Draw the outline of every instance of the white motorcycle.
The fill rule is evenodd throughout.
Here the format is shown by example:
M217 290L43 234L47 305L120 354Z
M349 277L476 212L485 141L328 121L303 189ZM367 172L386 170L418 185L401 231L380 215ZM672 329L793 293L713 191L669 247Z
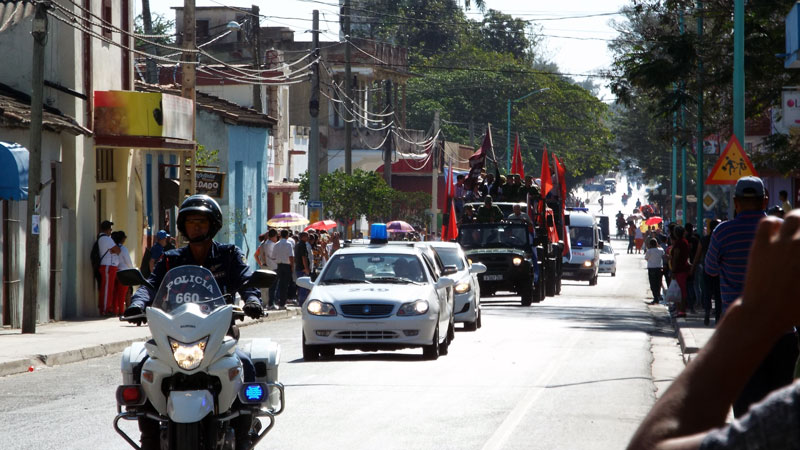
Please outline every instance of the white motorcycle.
M245 318L241 308L234 307L231 295L223 296L211 272L201 266L179 266L167 272L152 304L141 319L148 322L153 339L143 343L135 343L124 350L121 363L123 382L117 389L117 414L113 423L114 428L134 449L141 450L140 446L118 426L120 420L151 419L159 424L160 448L172 450L234 450L237 446L232 420L247 417L251 425L248 437L251 450L273 428L276 417L285 409L284 385L277 382L280 351L278 344L268 339L256 339L238 346L238 333L233 320ZM118 272L118 278L125 285L149 285L137 269ZM268 287L274 280L275 274L267 271L255 271L247 287ZM239 354L244 354L253 364L244 363ZM266 427L262 426L260 418L268 420Z

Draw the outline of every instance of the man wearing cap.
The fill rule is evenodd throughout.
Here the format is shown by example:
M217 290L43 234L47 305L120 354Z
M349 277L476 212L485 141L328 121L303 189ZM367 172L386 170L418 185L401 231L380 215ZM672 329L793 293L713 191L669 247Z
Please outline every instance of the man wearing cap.
M718 276L722 301L722 315L741 296L745 280L748 259L758 224L766 216L765 211L767 201L762 180L756 177L748 176L739 179L736 184L734 196L735 218L717 226L711 237L705 260L705 273L712 277ZM798 354L798 342L793 330L789 329L775 344L770 352L749 380L734 404L734 416L739 417L744 415L751 405L761 400L771 391L792 383L794 367Z
M101 315L112 315L115 313L114 308L114 290L116 278L116 273L118 269L120 249L111 237L113 222L106 220L100 224L100 234L98 238L98 249L101 257L99 266L100 278L100 286L98 302L99 311Z
M151 272L152 272L156 264L161 258L165 252L168 244L168 238L171 236L164 230L159 230L156 235L156 242L151 249L151 258L149 263Z

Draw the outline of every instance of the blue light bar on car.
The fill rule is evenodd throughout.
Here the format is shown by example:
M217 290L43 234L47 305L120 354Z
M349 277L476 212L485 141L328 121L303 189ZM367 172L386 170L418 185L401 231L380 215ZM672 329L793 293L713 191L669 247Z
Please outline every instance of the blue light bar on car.
M380 244L388 242L388 234L387 225L383 223L373 223L370 228L370 243L375 244Z

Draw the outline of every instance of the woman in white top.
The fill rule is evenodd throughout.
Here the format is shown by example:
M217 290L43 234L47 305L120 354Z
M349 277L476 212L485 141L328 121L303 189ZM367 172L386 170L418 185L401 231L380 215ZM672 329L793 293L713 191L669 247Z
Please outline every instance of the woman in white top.
M644 253L644 258L647 262L648 276L651 289L653 296L653 301L649 304L656 304L660 302L661 298L661 279L663 272L663 262L664 250L659 247L656 238L651 238L648 242L648 250Z
M124 244L126 240L126 236L125 232L120 230L112 232L111 237L114 241L120 250L118 255L119 259L118 267L118 271L126 270L135 268L132 263L129 251ZM122 315L127 305L129 287L121 284L118 279L115 279L114 293L112 299L112 306L111 310L117 315Z

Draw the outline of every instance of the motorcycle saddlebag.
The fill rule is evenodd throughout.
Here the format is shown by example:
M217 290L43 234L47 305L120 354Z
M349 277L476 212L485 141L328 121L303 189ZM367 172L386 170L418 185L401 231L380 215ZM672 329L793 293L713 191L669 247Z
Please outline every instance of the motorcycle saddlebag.
M256 338L246 342L240 342L239 349L250 357L255 367L256 377L256 381L267 383L278 383L278 371L280 360L280 348L277 342L264 338ZM280 396L277 388L270 388L270 406L277 409L280 405Z

